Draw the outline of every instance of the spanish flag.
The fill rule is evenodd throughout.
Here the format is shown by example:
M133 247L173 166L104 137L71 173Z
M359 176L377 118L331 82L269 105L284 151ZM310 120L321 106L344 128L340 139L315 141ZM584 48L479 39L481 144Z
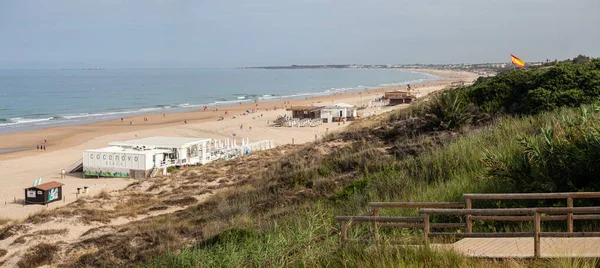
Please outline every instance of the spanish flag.
M512 63L513 65L518 66L522 68L524 68L525 62L523 60L512 54L509 55L511 55Z

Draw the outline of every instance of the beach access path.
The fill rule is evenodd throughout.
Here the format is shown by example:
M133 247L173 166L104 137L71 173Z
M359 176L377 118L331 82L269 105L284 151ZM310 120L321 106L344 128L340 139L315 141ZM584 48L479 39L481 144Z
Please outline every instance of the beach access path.
M328 132L339 131L350 124L329 123L314 127L275 127L271 124L277 117L286 114L291 117L291 112L284 110L290 106L307 105L324 106L336 103L346 103L361 106L378 97L383 96L383 91L396 89L400 87L388 87L371 90L367 92L342 94L311 98L304 100L289 100L289 105L283 101L269 102L252 103L226 107L218 107L218 111L210 108L204 112L202 109L181 113L164 114L160 113L101 122L85 125L53 128L0 135L0 149L29 148L22 151L0 154L0 218L22 219L33 213L63 205L76 200L76 189L87 186L90 191L85 195L94 196L104 189L109 191L124 188L135 180L118 178L96 179L81 179L78 175L67 174L65 179L60 179L60 171L67 168L80 159L85 150L106 147L109 142L128 140L153 136L175 136L219 139L232 138L234 133L237 139L248 138L252 141L271 139L278 145L295 143L300 144L312 141ZM30 186L40 176L46 182L55 180L64 183L63 196L65 200L51 203L47 206L37 205L21 205L25 188ZM421 98L432 92L440 90L454 82L460 81L471 82L477 78L476 74L467 72L424 70L429 73L440 76L440 80L413 85L413 90L419 92ZM405 104L392 107L372 108L358 111L360 116L374 111L378 114L395 109L401 109L409 106ZM46 138L46 150L36 150L36 145L43 143ZM255 108L260 109L256 113L241 115L246 111ZM217 121L218 116L223 116L225 120Z

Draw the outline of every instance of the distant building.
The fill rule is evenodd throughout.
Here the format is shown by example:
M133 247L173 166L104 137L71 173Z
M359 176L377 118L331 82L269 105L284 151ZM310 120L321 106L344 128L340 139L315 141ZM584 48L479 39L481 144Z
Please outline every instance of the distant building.
M415 98L413 94L412 95L409 91L401 90L394 90L396 91L391 91L385 92L384 97L389 100L389 104L391 105L395 105L407 103L411 103L414 99Z
M297 106L286 109L289 111L292 111L292 118L303 119L313 119L322 118L324 123L337 122L343 120L351 120L357 116L357 110L354 105L347 104L343 103L338 103L333 105L324 107L320 106Z
M320 111L320 116L324 122L328 123L333 122L338 122L344 120L352 120L357 117L357 108L353 105L342 103L338 103L330 106L322 107Z
M317 106L295 106L287 109L287 111L292 111L292 118L305 119L310 119L321 118L321 108L323 107Z
M30 187L25 189L25 204L47 204L55 201L62 200L62 187L64 184L54 181L49 182Z
M106 177L144 178L149 177L154 169L162 169L171 166L193 165L198 163L203 164L210 162L211 144L211 139L178 137L151 137L135 140L113 142L109 143L110 147L87 150L83 153L83 176Z

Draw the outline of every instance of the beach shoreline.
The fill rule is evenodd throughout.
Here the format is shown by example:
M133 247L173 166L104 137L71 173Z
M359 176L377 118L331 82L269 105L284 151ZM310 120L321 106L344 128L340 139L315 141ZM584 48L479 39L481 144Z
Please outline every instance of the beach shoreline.
M201 109L205 106L213 108L255 103L301 100L314 97L331 95L341 92L357 92L384 86L412 84L435 80L435 75L397 68L393 69L339 69L331 68L307 75L305 71L316 71L312 69L303 69L291 71L282 71L251 69L246 72L247 78L237 73L214 73L218 78L228 74L233 79L239 78L241 82L237 84L223 81L218 85L205 76L205 84L201 81L196 81L192 86L186 78L179 84L172 85L178 90L169 96L157 97L168 93L157 89L171 86L154 80L153 76L146 77L153 86L146 85L146 80L136 80L132 78L143 74L129 73L122 74L127 82L121 86L125 91L136 87L139 96L134 98L125 93L122 97L111 98L105 96L119 96L123 93L111 91L111 86L95 80L89 84L77 79L78 74L69 74L69 79L74 79L74 85L58 91L51 83L58 82L46 77L61 77L62 73L50 73L40 79L47 82L48 86L43 83L34 86L39 88L48 87L49 91L45 93L50 95L47 101L23 103L17 100L11 100L19 97L17 92L8 92L9 98L5 98L6 92L0 98L0 135L59 127L66 127L108 121L125 117L143 116L156 113L180 113ZM222 94L219 90L202 93L188 90L192 88L207 88L224 86ZM173 79L174 73L162 73L156 70L143 70L145 75L156 71L155 75L166 75L163 80ZM267 83L263 86L257 86L255 78L265 79L270 78L277 82ZM306 84L289 77L303 77L310 80ZM354 74L344 80L340 74ZM28 92L19 98L31 97ZM332 76L332 80L323 79L324 76ZM35 110L27 112L23 109L35 108ZM356 80L351 79L356 76L363 77ZM368 79L365 75L378 79ZM5 103L14 103L6 107ZM97 91L95 86L103 89ZM207 75L201 72L196 75ZM248 76L254 78L247 81ZM315 81L310 76L316 76ZM278 84L275 89L272 84ZM182 74L189 74L182 70ZM247 87L244 83L251 83ZM25 88L29 85L20 85ZM327 74L331 70L331 75Z
M304 99L298 98L290 98L253 102L244 101L236 104L217 106L208 106L208 111L202 111L202 107L191 107L186 111L176 110L158 111L154 110L147 113L126 114L121 122L119 118L95 121L87 123L77 123L20 131L4 133L0 133L0 160L23 156L24 152L31 152L38 145L46 145L47 149L76 145L72 142L64 142L72 136L87 132L92 128L101 127L113 127L117 126L128 127L127 129L118 130L115 132L147 129L163 125L176 124L183 118L188 118L187 122L196 122L200 120L209 120L212 116L205 113L219 109L214 115L215 120L218 116L224 116L223 111L242 112L250 108L256 108L254 104L259 103L259 108L277 107L279 109L285 109L297 105L304 105L308 103L317 103L334 99L343 99L353 94L359 94L363 92L339 93L327 95L316 95ZM404 71L425 73L434 76L434 80L416 83L412 85L426 85L454 78L450 75L453 71L425 69L399 69ZM401 87L402 86L383 86L379 87L370 87L369 92L374 92ZM156 119L156 115L164 115L164 118L157 118L160 120L145 121L144 118ZM115 133L113 129L106 131L102 131L106 134ZM129 122L133 122L133 125L123 126ZM289 105L283 105L282 102L289 102Z
M359 106L367 104L387 91L407 87L383 87L364 92L319 96L302 100L252 103L213 109L166 114L159 113L131 117L82 125L59 127L0 135L0 150L33 148L0 154L0 183L4 186L0 190L0 201L4 200L0 206L0 217L21 219L41 210L60 206L76 200L76 188L89 187L89 196L95 195L104 190L110 191L122 188L137 180L117 178L81 179L79 174L68 174L65 179L60 179L60 169L66 169L81 158L84 150L107 147L109 142L156 136L198 137L215 139L236 138L249 138L251 142L259 140L274 140L276 145L300 144L312 141L328 133L342 130L351 123L329 123L314 127L274 127L271 122L283 115L291 116L291 112L285 110L291 106L307 105L324 106L336 103L346 103ZM67 202L53 202L48 207L35 205L23 206L18 200L23 198L23 189L31 184L37 177L42 177L44 182L55 180L65 184L62 191ZM476 74L464 72L427 70L440 77L438 80L412 85L413 90L421 93L421 97L459 81L471 82L476 78ZM379 114L393 110L407 108L409 103L395 106L374 107L359 110L359 115ZM259 108L256 113L243 115L244 111ZM45 150L37 150L36 145L42 144L45 138ZM218 116L224 116L224 120L218 121ZM228 116L223 114L228 110Z

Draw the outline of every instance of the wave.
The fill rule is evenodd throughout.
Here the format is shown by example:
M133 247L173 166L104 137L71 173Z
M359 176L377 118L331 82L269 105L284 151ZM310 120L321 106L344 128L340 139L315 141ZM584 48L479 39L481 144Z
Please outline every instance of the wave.
M56 119L55 117L39 118L23 118L17 117L15 118L9 118L9 121L15 123L19 124L34 123L48 121Z

